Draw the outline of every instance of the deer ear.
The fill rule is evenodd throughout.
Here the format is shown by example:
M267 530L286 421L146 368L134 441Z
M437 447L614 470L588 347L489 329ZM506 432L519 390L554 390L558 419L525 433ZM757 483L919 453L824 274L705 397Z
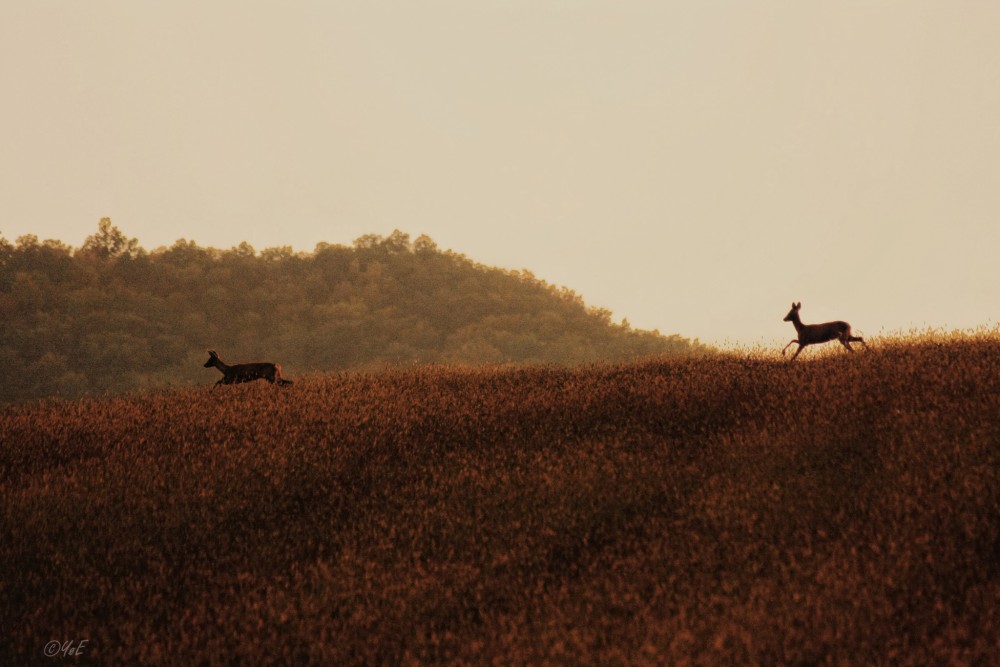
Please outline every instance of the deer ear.
M799 302L793 305L797 309L801 308L801 302Z

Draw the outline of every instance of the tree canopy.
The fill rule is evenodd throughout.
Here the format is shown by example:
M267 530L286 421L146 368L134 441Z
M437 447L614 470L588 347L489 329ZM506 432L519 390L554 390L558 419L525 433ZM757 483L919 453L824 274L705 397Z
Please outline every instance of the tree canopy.
M321 243L310 253L295 252L287 246L257 251L245 242L227 251L203 247L188 239L148 252L104 218L80 249L28 234L11 243L0 235L0 361L8 376L0 391L0 402L215 381L203 364L210 347L228 362L265 360L282 363L286 375L418 363L543 363L572 364L691 352L699 343L612 323L609 311L588 307L575 292L547 284L528 273L481 266L454 251L443 251L426 235L413 240L398 230L386 237L368 233L349 246Z

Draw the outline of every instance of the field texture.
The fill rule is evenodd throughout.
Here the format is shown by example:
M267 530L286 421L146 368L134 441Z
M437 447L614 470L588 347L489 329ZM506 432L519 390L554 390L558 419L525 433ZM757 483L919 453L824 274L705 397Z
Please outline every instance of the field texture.
M1000 664L1000 342L992 336L878 342L870 353L805 354L794 363L755 353L573 369L440 367L304 378L288 389L258 384L11 407L0 413L0 664L216 665L231 664ZM46 657L51 641L85 643L80 654Z

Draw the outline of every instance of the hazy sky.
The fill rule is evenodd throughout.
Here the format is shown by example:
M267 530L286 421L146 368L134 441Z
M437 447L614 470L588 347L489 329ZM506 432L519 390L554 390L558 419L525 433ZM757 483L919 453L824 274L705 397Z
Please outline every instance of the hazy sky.
M639 326L718 343L787 341L794 330L781 320L792 300L803 301L803 320L847 319L865 336L925 326L961 328L997 321L1000 300L1000 2L851 1L325 0L172 2L0 0L0 232L11 241L27 232L79 246L104 215L149 250L185 238L224 249L246 240L258 249L286 244L310 252L318 241L347 244L366 232L423 234L484 264L528 270Z

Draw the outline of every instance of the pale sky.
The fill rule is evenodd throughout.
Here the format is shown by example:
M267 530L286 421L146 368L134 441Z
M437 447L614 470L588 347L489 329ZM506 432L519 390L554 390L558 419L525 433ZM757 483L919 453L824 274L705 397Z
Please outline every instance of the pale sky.
M782 318L793 300L803 302L802 320L846 319L864 336L927 327L964 328L997 322L1000 295L1000 2L979 1L441 0L107 1L0 0L0 232L10 241L27 232L79 246L104 215L149 250L184 238L225 249L246 241L258 249L285 245L311 252L318 241L347 244L364 233L430 235L437 243L485 264L529 271L636 325L718 344L785 343L795 332Z

